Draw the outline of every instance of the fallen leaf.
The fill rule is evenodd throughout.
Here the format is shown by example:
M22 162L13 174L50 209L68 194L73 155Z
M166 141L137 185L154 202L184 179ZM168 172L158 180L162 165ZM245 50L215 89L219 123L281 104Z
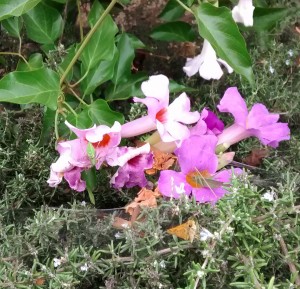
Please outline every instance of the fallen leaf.
M244 157L243 161L245 164L257 167L258 166L261 164L263 159L269 155L269 150L267 149L253 149L249 155L245 158Z
M112 225L114 228L121 229L130 228L132 225L131 221L129 221L125 219L119 217L115 217Z
M45 281L46 281L44 277L40 277L36 279L33 281L34 284L40 286L44 285Z
M182 224L175 227L171 228L167 230L167 233L174 235L182 239L191 241L192 243L194 239L198 231L199 231L198 226L195 220L193 219L189 219L188 221Z
M158 188L157 188L153 191L149 190L145 188L142 188L137 197L130 203L126 206L125 207L125 211L132 216L134 211L137 207L148 207L152 208L157 206L157 201L155 200L159 197L161 197L161 195L158 191Z

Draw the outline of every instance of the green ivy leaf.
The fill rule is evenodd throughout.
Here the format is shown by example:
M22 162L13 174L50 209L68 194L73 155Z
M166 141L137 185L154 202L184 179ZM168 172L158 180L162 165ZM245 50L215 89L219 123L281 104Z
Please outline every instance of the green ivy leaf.
M115 34L119 31L111 16L108 14L102 23L95 32L86 46L83 51L80 58L83 64L86 71L98 65L101 60L112 60L112 53L115 45L114 40ZM95 25L100 16L103 12L103 8L98 1L94 1L94 3L89 14L88 19L91 26Z
M42 123L42 128L38 145L42 146L48 143L49 143L51 136L51 130L53 129L55 120L55 110L52 110L46 107L45 106L44 111Z
M76 49L75 45L73 45L69 47L66 52L68 53L63 57L63 58L62 62L59 65L59 71L62 75L72 60L75 54L76 50ZM73 67L68 74L66 78L69 82L72 78L73 74Z
M141 90L140 89L142 81L146 80L148 77L145 73L141 72L139 72L139 73L131 75L128 79L124 78L122 83L119 83L116 87L115 85L111 83L107 88L105 92L106 98L108 101L119 100L124 100L137 95L141 94Z
M93 124L99 125L103 125L112 126L116 120L117 121L122 124L124 123L124 116L120 113L112 110L104 99L98 99L88 106L81 112L76 116L70 114L67 119L71 123L77 127L82 128L90 128Z
M273 28L276 24L279 21L291 13L291 9L283 8L264 8L256 7L254 11L254 16L253 14L254 20L254 26L253 24L254 29L259 30L269 30Z
M134 57L134 49L131 42L130 38L125 34L127 33L123 33L118 43L117 47L119 52L119 56L118 61L115 66L114 75L112 79L112 82L116 85L121 82L125 78L126 78L130 77L132 64Z
M41 0L1 0L0 5L0 21L7 18L14 16L20 16L25 13L27 12L38 4Z
M254 77L251 65L251 60L247 50L245 41L232 17L231 12L227 7L215 7L208 3L204 3L193 9L198 25L199 33L202 37L208 40L215 50L218 56L225 61L238 73L242 75L253 85L254 83Z
M28 62L28 64L26 63L22 60L19 61L16 70L19 71L30 71L39 69L43 67L44 67L43 58L41 54L39 53L35 53L30 56L27 62Z
M60 93L59 77L57 73L49 69L45 68L42 68L37 70L22 72L24 71L18 71L12 72L3 77L0 81L0 102L7 102L20 104L37 103L42 104L54 110L57 108L57 100Z
M146 45L138 38L134 35L129 33L126 33L126 34L130 39L131 44L135 50L136 49L146 48ZM115 41L118 42L119 42L120 39L124 33L120 34L115 37Z
M181 42L188 41L194 41L196 37L196 35L191 25L185 22L179 21L173 21L175 22L170 22L162 24L158 26L153 29L150 35L153 39L157 40L166 41L183 41Z
M53 44L55 41L61 34L63 30L63 20L59 12L55 9L43 3L40 4L23 16L28 38L38 43L43 44Z
M111 109L105 100L101 99L99 99L95 101L89 106L89 114L94 123L98 125L102 124L106 125L111 126L113 125L115 121L117 121L122 124L124 123L124 118L123 114L120 113L112 110Z
M21 18L19 17L13 17L6 19L2 21L2 25L6 31L7 31L10 36L18 38L20 37L20 32L22 28L23 23Z
M93 92L98 86L112 78L114 74L114 68L118 59L118 54L116 46L114 49L113 55L113 59L108 61L109 60L104 60L99 63L99 65L90 70L89 71L87 75L81 83L81 87L83 92L84 92L83 96L93 93ZM83 66L81 74L83 75L84 73Z
M169 0L168 2L159 16L160 18L166 21L174 21L181 17L184 14L185 10L181 5L180 6L176 0Z

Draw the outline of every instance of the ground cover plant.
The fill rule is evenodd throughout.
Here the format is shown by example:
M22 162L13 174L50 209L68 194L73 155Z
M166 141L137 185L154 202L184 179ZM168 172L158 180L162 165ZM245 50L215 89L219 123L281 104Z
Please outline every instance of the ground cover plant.
M0 6L1 37L0 122L1 143L0 152L0 288L296 288L300 288L299 235L300 132L299 59L299 4L295 1L206 1L174 0L145 3L137 1L22 0L15 2L5 0Z

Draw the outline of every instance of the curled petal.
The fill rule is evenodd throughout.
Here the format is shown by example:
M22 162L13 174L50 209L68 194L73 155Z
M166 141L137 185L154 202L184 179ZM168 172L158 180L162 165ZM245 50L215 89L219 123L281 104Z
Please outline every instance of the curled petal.
M244 26L253 26L253 12L255 8L253 5L252 0L239 0L238 5L235 6L232 11L232 16L235 21L235 22L244 24Z
M71 170L65 173L64 172L64 177L68 183L70 187L71 188L77 191L81 192L85 190L86 186L86 182L81 179L81 175L82 169L78 168L75 168Z
M238 91L239 90L235 87L230 87L225 91L224 95L221 100L219 105L217 106L219 111L222 112L228 112L232 114L235 120L235 123L241 126L245 126L247 115L248 117L248 111L247 106L244 100Z

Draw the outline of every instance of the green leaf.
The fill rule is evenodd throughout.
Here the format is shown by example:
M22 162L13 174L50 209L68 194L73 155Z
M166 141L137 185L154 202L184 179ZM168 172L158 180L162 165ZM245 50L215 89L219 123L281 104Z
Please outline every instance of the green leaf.
M63 21L61 16L59 12L55 9L41 2L40 4L23 16L25 25L27 32L27 36L32 40L38 43L43 44L53 44L55 41L61 34L63 30Z
M37 103L45 105L51 109L55 110L57 107L57 100L60 93L59 77L57 73L49 69L45 68L42 68L37 70L24 72L22 71L18 71L12 72L8 74L0 80L0 102L7 102L20 104Z
M146 48L146 45L138 38L134 35L129 33L126 33L126 35L130 38L131 44L135 50L136 49ZM120 34L119 34L115 37L115 41L118 42L119 42L120 39L124 33Z
M191 25L185 22L177 21L173 22L170 22L162 24L158 26L153 29L150 35L153 39L157 40L166 41L194 41L196 37L196 35Z
M117 47L119 52L119 56L118 61L115 66L114 75L112 79L112 82L116 85L121 82L125 78L126 78L130 77L132 64L134 57L134 49L131 43L131 42L130 38L125 34L127 33L123 33L118 43Z
M193 92L197 91L197 89L189 87L188 87L184 85L179 84L172 80L170 80L169 87L169 89L170 93L174 93L189 92Z
M137 95L141 94L140 88L142 81L146 80L149 77L144 73L139 73L131 75L129 79L124 79L122 83L120 83L116 86L113 86L115 85L111 83L111 85L106 89L105 94L106 98L108 101L119 100L124 100Z
M199 34L210 42L219 57L227 62L236 72L242 75L253 85L254 83L254 77L251 65L251 60L247 50L245 41L239 31L238 27L234 21L231 14L231 10L225 7L215 7L208 3L204 3L193 9L198 24Z
M44 67L43 58L41 54L39 53L34 53L36 54L32 54L27 62L28 62L28 64L26 63L22 60L20 60L17 66L16 70L19 71L30 71L39 69L43 67Z
M95 101L89 106L89 114L93 122L94 123L98 125L102 124L106 125L111 126L113 125L115 121L117 121L122 124L124 123L124 117L121 113L111 110L111 109L105 100L101 99L99 99Z
M7 31L10 36L18 38L20 37L20 32L22 28L23 23L21 18L19 17L13 17L6 19L2 21L2 25L6 31Z
M70 114L67 119L71 123L75 126L81 128L90 128L93 124L99 125L103 125L112 126L116 120L117 121L122 124L124 123L124 116L120 113L112 110L104 99L98 99L88 106L81 112L76 116Z
M93 93L93 92L98 86L112 78L114 74L114 68L118 59L118 54L116 46L113 53L113 55L114 55L112 60L104 60L99 63L99 65L90 70L89 71L87 75L81 83L81 87L83 92L84 92L83 96ZM80 72L83 76L84 72L84 71ZM82 69L83 71L83 66Z
M253 26L255 30L269 30L273 28L276 24L279 21L291 13L291 9L283 8L264 8L256 7L254 11L254 15L253 16L254 20L254 24Z
M83 51L80 58L86 70L92 69L94 67L98 65L101 60L111 60L113 56L112 52L114 49L114 36L119 31L111 16L108 14L102 23L95 32L86 46ZM102 13L103 13L103 9L98 1L95 1L91 9L88 19L91 26L94 26Z
M181 5L180 6L176 0L169 0L168 2L159 16L160 18L166 21L174 21L181 17L184 14L185 10Z
M7 18L14 16L20 16L28 11L37 5L41 0L1 0L0 5L0 21Z

